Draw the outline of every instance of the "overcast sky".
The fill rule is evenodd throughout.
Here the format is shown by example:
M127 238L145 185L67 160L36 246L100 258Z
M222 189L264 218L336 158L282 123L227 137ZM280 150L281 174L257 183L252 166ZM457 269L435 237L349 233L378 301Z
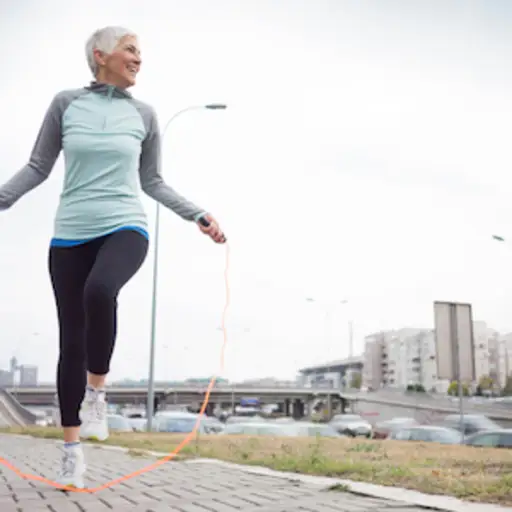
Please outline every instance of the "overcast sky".
M126 25L139 34L144 61L134 95L156 107L162 125L177 109L216 101L228 103L228 111L194 111L181 116L170 128L163 146L165 178L180 192L214 214L225 228L231 245L229 341L224 377L237 380L259 376L294 377L300 367L348 355L348 320L353 319L356 349L361 351L363 337L373 331L406 326L433 327L433 300L472 301L475 317L502 331L512 330L512 248L490 241L493 231L512 238L510 122L512 115L511 31L512 3L506 1L280 0L99 1L23 0L1 3L0 12L2 80L0 84L1 144L0 182L4 182L26 162L43 115L53 95L59 90L84 86L90 81L83 44L94 29L110 24ZM25 364L39 364L42 380L53 381L57 354L57 322L47 270L47 252L63 176L61 158L48 181L0 216L0 367L6 367L13 353ZM223 279L225 252L171 212L163 210L157 351L157 378L204 376L217 372L222 334L218 330L225 298ZM121 294L119 309L120 325L111 378L146 377L148 368L152 252L143 268ZM153 235L154 202L144 197Z

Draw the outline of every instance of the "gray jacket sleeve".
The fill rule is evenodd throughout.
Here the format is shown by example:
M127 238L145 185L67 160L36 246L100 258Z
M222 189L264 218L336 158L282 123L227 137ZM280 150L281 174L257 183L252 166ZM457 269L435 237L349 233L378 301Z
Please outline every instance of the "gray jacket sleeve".
M64 98L60 93L54 97L47 111L33 147L28 163L0 188L0 210L4 210L10 207L25 194L46 180L50 174L58 157L61 150L62 139L61 132L61 124Z
M146 136L142 144L139 169L141 188L148 195L186 220L191 221L196 221L206 213L205 211L178 194L175 190L165 183L161 175L161 138L156 114L149 106L138 103L137 107L143 118L146 129Z

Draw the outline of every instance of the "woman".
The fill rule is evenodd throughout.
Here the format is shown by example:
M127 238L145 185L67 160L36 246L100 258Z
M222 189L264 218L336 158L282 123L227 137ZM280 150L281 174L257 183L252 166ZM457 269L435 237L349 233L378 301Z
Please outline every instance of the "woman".
M95 79L87 88L58 92L47 111L28 163L0 189L0 210L7 209L26 193L40 184L48 177L61 151L65 159L65 176L49 252L49 268L57 309L60 335L57 380L58 398L65 443L58 483L67 486L84 487L85 461L79 437L105 441L108 436L104 388L116 337L116 308L119 291L136 273L145 259L148 248L147 219L138 194L139 183L144 192L186 220L196 222L201 230L219 244L225 241L224 235L213 217L179 195L162 180L160 173L160 137L157 119L151 107L133 98L127 89L135 84L141 64L139 45L135 34L121 27L106 27L94 33L86 44L87 61Z

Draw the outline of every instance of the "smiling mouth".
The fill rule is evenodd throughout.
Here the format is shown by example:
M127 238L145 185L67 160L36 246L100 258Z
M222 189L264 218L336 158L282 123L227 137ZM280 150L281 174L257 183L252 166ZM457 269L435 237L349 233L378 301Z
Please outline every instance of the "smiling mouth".
M128 66L127 69L130 74L133 78L134 77L137 75L138 71L136 67L132 66Z

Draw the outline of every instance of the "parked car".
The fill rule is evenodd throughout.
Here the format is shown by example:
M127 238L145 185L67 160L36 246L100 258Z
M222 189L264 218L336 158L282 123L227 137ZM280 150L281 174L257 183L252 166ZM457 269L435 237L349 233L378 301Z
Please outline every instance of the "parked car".
M289 424L294 423L296 422L294 418L290 417L278 417L271 420L275 423L284 424Z
M226 426L216 418L210 417L205 417L201 422L202 427L205 433L212 434L216 434L222 432Z
M248 423L252 422L257 423L261 423L266 421L266 419L260 416L242 416L232 415L234 416L229 416L226 421L227 424L242 423Z
M417 425L419 426L414 426L396 429L390 432L388 439L392 440L411 441L434 442L445 444L460 444L462 439L461 434L457 430L441 427L426 425Z
M482 431L491 430L497 430L501 429L501 426L486 416L481 414L468 414L463 416L463 421L461 422L460 414L450 414L443 419L439 425L454 429L464 433L466 435L471 435Z
M245 423L239 422L233 423L226 425L225 429L219 434L224 435L240 435L263 436L272 436L279 437L284 435L283 427L288 426L285 424L280 424L273 422L260 422L253 421Z
M512 448L512 429L498 429L494 430L488 430L474 434L465 439L465 444L478 447Z
M372 435L372 425L366 420L359 415L353 414L338 414L340 415L335 415L329 423L329 425L339 433L342 434L354 437L358 436L371 437Z
M324 424L301 422L291 423L259 422L249 422L247 423L237 423L226 426L221 435L238 435L261 436L288 437L341 437L341 435L328 425Z
M143 432L147 430L147 419L143 417L127 417L127 420L130 424L133 430L139 432Z
M198 414L186 412L179 412L167 411L155 416L153 429L157 432L174 433L188 433L192 432L200 416ZM197 432L201 434L205 434L209 433L203 423L206 418L203 414L202 420L198 426Z
M109 430L115 432L133 432L134 429L127 418L121 415L117 414L107 414L107 418L108 426Z
M290 436L299 437L344 437L331 426L327 424L323 424L303 422L297 422L293 424L282 424L286 427L286 431Z
M392 431L403 428L408 427L416 426L420 424L413 418L407 417L397 417L390 420L386 420L378 423L373 427L373 438L378 439L386 439Z

